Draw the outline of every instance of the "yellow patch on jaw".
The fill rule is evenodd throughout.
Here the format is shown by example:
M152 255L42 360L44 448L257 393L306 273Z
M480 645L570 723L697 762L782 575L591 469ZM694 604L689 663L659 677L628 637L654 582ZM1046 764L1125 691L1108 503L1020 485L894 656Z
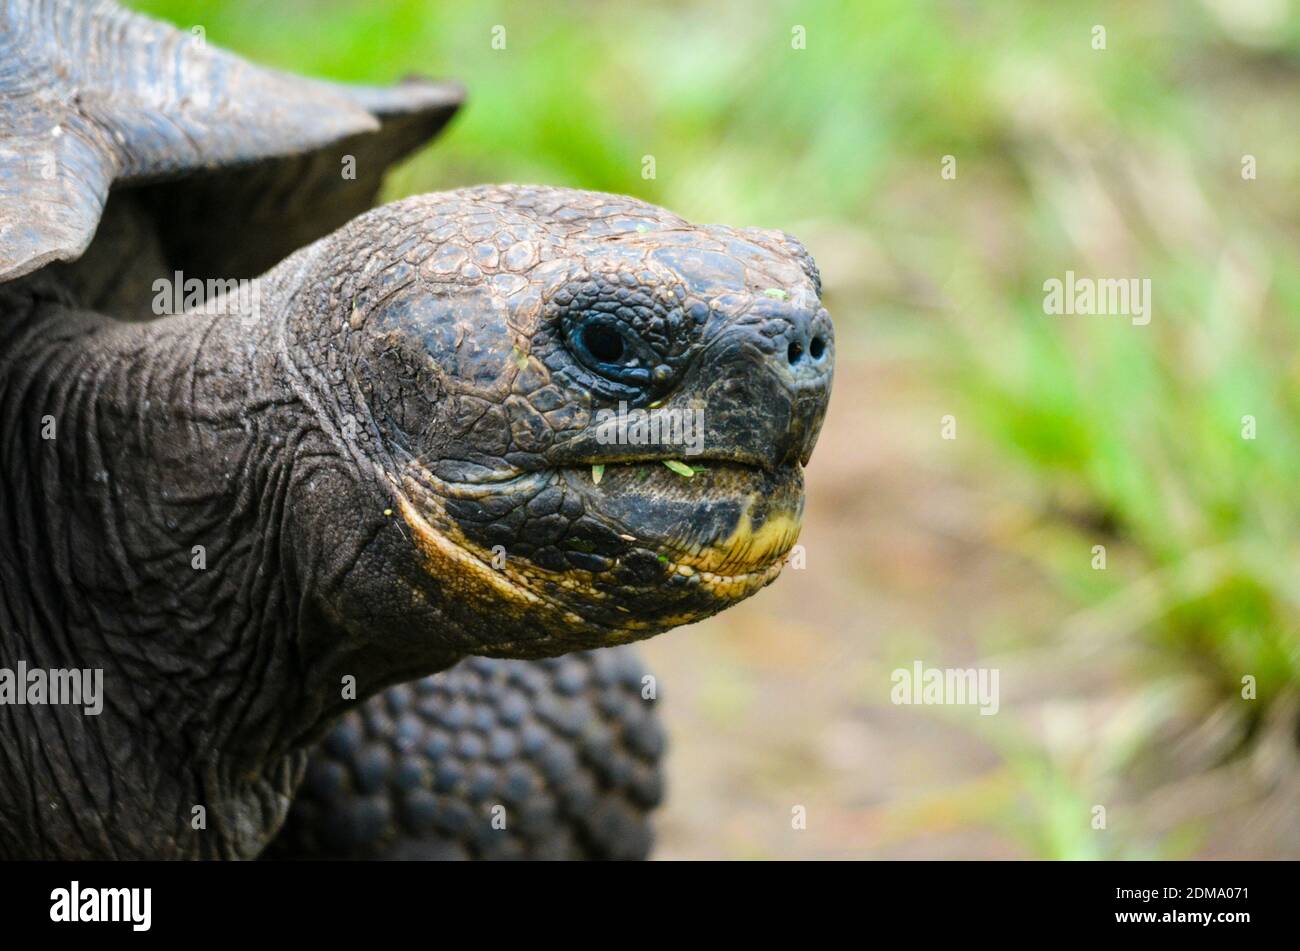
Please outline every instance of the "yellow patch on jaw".
M519 601L540 606L543 600L528 590L514 583L502 572L485 563L446 537L431 525L405 495L400 495L398 501L402 517L411 530L415 545L424 557L431 573L446 579L456 578L467 594L473 589L478 588L474 593L508 601Z
M762 572L785 555L793 546L799 535L801 527L801 518L793 513L783 513L768 517L759 528L755 529L749 511L745 511L732 535L725 539L692 550L675 558L676 565L685 565L696 571L731 576Z
M548 616L574 626L586 623L578 614L535 593L530 586L541 581L542 569L520 570L521 560L509 559L500 569L490 564L495 554L473 544L461 533L451 526L441 529L434 526L408 495L418 493L417 484L408 481L407 492L398 493L398 506L403 519L411 530L414 544L424 558L426 570L432 575L451 582L460 597L473 600L493 611L499 611L503 603L514 603L521 618L526 612L535 619ZM588 590L573 577L557 574L547 579L562 588L580 590L592 597L604 597L596 592Z
M784 566L783 560L778 559L765 566L749 572L730 575L721 575L706 571L692 572L699 580L699 588L717 599L724 601L736 601L747 597L776 579ZM676 626L681 624L690 623L697 618L682 617L661 619L666 623ZM688 566L679 563L669 562L669 567L681 573L683 568L690 570Z

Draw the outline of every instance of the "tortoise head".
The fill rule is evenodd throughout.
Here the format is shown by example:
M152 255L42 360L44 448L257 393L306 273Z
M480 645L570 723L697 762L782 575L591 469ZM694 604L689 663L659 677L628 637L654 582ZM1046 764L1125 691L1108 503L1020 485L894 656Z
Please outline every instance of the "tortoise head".
M485 187L406 199L361 216L319 248L314 303L298 308L294 336L317 342L310 362L329 371L336 423L380 487L390 530L379 532L369 554L387 567L361 573L356 600L391 602L394 566L412 610L433 609L469 652L530 656L639 638L711 615L774 581L800 530L804 472L828 403L834 352L832 321L819 301L820 279L808 252L785 233L690 224L666 211L629 198L551 188ZM340 526L375 516L341 508L326 517Z

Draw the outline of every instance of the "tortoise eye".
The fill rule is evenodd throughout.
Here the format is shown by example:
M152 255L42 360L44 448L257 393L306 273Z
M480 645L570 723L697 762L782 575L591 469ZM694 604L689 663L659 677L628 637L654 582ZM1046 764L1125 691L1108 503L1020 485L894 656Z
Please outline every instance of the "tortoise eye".
M612 320L604 314L598 314L584 319L570 330L568 337L570 348L581 363L594 373L613 383L631 387L645 387L650 381L650 368L657 362L653 357L653 351L629 328Z
M581 333L582 345L593 358L602 363L614 364L620 361L626 350L622 336L607 326L601 325L588 325Z

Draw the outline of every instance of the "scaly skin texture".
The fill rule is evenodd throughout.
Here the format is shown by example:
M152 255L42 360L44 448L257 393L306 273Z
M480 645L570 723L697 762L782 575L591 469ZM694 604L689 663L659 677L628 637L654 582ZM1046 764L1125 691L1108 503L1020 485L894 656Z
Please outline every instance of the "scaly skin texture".
M772 581L796 536L802 507L802 475L828 400L834 340L810 257L784 234L694 225L630 198L545 188L488 187L408 199L370 212L286 260L258 281L253 305L128 325L85 311L49 271L0 288L0 428L6 477L0 550L0 666L104 668L105 710L96 718L68 706L0 707L0 853L36 857L253 857L282 823L308 748L336 718L384 687L443 669L469 654L533 659L638 639L713 614ZM618 405L704 410L703 470L686 480L658 462L683 456L682 446L602 444L595 413ZM610 465L599 485L591 477L594 463Z
M385 690L338 722L313 754L284 828L263 857L274 859L644 859L654 842L648 814L661 802L665 785L660 766L665 734L654 714L658 686L627 646L534 661L470 658L448 671Z

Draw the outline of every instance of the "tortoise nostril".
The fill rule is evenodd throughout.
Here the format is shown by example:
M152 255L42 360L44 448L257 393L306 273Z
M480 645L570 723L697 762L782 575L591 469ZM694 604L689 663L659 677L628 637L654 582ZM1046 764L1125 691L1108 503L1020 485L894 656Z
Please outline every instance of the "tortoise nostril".
M825 341L821 336L817 336L812 339L809 348L810 356L815 360L819 360L823 357L825 350Z
M793 365L801 360L803 353L803 348L801 343L796 341L789 344L787 352L788 362Z

